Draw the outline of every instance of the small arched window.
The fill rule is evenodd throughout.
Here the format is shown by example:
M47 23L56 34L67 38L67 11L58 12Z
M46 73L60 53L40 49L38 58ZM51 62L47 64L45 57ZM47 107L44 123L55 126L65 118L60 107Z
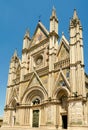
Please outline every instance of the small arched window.
M37 98L36 98L32 101L33 105L35 105L40 104L40 100Z

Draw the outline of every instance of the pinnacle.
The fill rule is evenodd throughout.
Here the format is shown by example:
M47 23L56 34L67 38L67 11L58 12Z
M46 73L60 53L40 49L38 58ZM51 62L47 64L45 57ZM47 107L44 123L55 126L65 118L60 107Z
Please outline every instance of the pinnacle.
M74 9L73 19L78 19L78 17L76 9Z
M54 6L53 7L52 12L52 16L55 16L56 18L56 10Z
M11 59L12 61L16 58L18 58L17 51L17 49L15 49L14 53Z
M81 27L81 23L79 18L78 17L76 9L74 9L74 11L72 19L70 21L70 26L72 26L76 27L76 26L78 23Z
M55 8L53 4L53 9L51 9L56 11L56 10Z
M29 29L27 29L25 34L24 37L25 38L26 37L30 38Z
M56 14L56 10L54 6L53 6L52 10L52 14L50 18L50 20L55 19L58 23L58 19Z
M17 49L15 49L13 57L17 57Z

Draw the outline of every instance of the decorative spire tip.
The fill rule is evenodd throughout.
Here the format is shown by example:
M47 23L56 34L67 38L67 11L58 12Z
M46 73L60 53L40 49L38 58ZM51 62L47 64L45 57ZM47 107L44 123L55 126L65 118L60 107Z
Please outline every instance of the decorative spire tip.
M24 38L27 37L29 38L30 37L29 28L28 29L27 27L26 32L24 36Z
M75 8L74 10L73 19L78 19L77 12Z

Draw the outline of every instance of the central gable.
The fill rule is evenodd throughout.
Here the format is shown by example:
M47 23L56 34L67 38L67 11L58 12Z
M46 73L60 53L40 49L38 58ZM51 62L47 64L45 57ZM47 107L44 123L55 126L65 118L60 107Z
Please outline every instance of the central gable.
M36 28L34 35L32 39L32 45L38 44L39 43L48 37L49 32L48 32L41 22L39 22Z

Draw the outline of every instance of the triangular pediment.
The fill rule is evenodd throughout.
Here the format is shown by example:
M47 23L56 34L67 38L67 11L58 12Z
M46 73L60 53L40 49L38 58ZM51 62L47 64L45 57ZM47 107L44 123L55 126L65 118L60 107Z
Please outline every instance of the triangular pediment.
M69 56L69 43L66 39L65 36L62 36L61 40L60 41L57 55L58 59L58 60L62 60L68 58Z
M36 71L33 69L33 73L29 82L26 89L23 94L22 96L22 100L24 96L27 91L29 91L29 89L35 88L36 90L40 88L48 95L47 91L42 82Z
M49 32L47 30L41 22L39 22L37 26L34 34L32 40L32 45L34 45L39 43L48 37Z
M34 73L33 74L30 81L28 85L28 87L33 86L40 86L40 83L38 79Z
M47 92L46 88L45 88L43 83L35 70L32 71L34 71L32 76L31 77L31 78L28 85L27 89L31 87L35 87L33 86L40 87L38 86L42 87L43 90L47 93Z
M70 89L70 85L68 80L64 74L62 70L61 69L56 79L55 84L55 88L60 87L68 87L66 88Z

